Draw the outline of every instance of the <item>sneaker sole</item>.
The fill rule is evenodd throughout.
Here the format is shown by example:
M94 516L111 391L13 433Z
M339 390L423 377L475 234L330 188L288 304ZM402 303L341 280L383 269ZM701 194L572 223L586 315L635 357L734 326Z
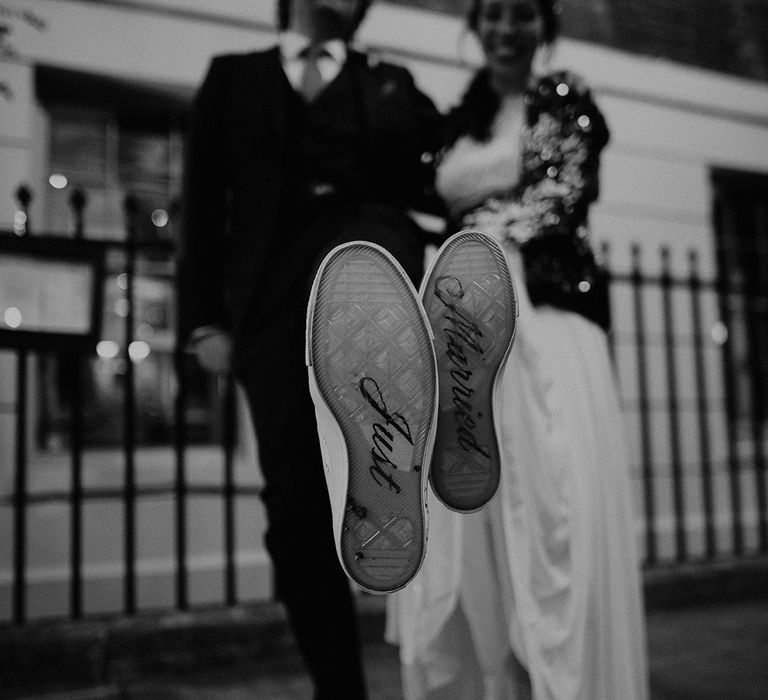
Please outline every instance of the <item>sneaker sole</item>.
M326 404L344 439L347 473L335 482L347 485L345 500L336 504L334 523L338 556L348 576L363 589L372 593L388 593L404 587L417 573L424 558L427 532L426 494L428 469L436 427L437 375L430 328L414 288L399 265L385 250L372 244L351 243L333 250L320 267L312 290L307 323L307 362L321 400Z
M500 454L494 405L496 391L515 336L518 311L517 299L504 252L495 240L483 233L475 231L461 231L446 241L433 261L421 285L420 296L433 330L438 369L439 403L437 434L430 471L430 480L434 493L442 503L452 510L465 513L477 511L485 505L497 491L500 478Z

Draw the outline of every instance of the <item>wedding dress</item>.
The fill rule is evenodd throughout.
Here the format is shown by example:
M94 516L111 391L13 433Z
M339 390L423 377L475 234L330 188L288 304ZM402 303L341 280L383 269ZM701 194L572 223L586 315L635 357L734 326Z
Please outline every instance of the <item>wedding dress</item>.
M430 494L428 547L425 563L413 583L388 599L387 640L399 645L405 700L495 700L532 697L536 700L641 700L648 696L644 622L628 459L625 448L620 407L605 332L578 314L548 306L533 306L527 293L519 242L510 237L508 227L494 227L490 216L486 232L495 236L505 249L520 301L518 333L505 371L500 399L502 468L500 489L492 501L478 513L463 515L449 511ZM520 134L525 119L523 100L505 100L493 125L490 141L481 143L464 136L445 155L438 170L438 190L454 213L475 209L472 224L483 219L483 206L494 193L513 188L521 170Z

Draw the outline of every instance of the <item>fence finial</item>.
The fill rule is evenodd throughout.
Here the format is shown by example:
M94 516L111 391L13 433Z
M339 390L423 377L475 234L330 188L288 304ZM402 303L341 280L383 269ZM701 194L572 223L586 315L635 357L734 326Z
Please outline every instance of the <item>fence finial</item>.
M87 203L87 197L84 190L78 186L72 193L69 199L69 203L73 212L74 224L74 237L79 239L84 237L84 210Z
M125 221L126 239L130 242L135 241L137 237L138 225L138 218L140 210L140 205L138 197L132 193L128 193L125 197L123 203L123 209L125 217Z
M14 231L17 236L22 236L29 235L31 231L29 216L29 208L32 198L32 191L26 184L22 184L16 189L15 196L20 208L14 213Z

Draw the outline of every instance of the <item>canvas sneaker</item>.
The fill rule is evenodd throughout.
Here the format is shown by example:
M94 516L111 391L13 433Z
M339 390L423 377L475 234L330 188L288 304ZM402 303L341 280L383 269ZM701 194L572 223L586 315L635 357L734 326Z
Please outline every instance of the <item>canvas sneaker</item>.
M417 574L425 555L428 525L426 502L429 466L436 428L437 370L429 323L414 288L399 264L385 249L367 242L353 242L336 247L324 258L314 280L307 312L306 351L310 391L315 405L320 443L333 517L334 536L339 560L350 579L370 593L390 593L403 587Z
M432 328L438 366L439 404L437 434L430 471L430 480L435 496L450 509L466 513L477 511L489 501L498 489L501 474L497 396L503 370L514 339L518 313L517 297L504 252L492 237L478 231L466 230L453 235L441 246L426 273L420 289L420 295Z

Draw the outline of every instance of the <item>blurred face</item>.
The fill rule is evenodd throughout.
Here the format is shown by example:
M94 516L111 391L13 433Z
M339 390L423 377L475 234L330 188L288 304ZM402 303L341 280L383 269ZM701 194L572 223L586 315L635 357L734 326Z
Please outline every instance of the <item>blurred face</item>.
M519 88L525 85L536 49L543 40L544 34L544 20L537 0L480 0L476 33L486 58L493 82L498 86L502 86Z
M321 41L336 38L349 38L355 29L354 23L360 8L361 0L293 0L293 14L291 23L293 28L307 35L314 40Z

